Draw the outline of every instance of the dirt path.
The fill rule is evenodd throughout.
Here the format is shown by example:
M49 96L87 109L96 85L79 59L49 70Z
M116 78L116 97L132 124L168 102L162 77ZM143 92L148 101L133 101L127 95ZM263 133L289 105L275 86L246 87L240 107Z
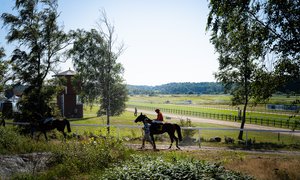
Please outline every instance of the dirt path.
M176 114L164 113L164 117L171 117L171 119L179 120L182 119L189 119L193 122L205 123L221 125L228 126L236 128L240 128L240 123L238 122L227 121L219 120L208 119L190 116L185 116ZM291 131L292 133L291 129L287 129L274 127L263 126L251 124L248 124L246 123L244 128L247 129L267 130L268 130L287 131ZM145 110L138 110L138 114L141 113L147 114L156 115L156 113L151 111ZM295 136L299 136L300 138L300 131L298 130L297 130L293 132ZM132 108L128 108L125 110L129 111L134 112L134 109ZM170 120L165 120L168 121ZM282 134L284 134L283 132ZM288 134L290 134L289 132Z
M250 153L257 154L268 154L287 155L291 155L296 156L294 155L300 156L300 151L296 151L278 150L256 150L237 148L231 149L233 148L223 147L218 147L200 146L202 147L196 146L180 146L181 149L179 150L175 148L175 145L172 149L168 149L169 145L162 145L160 144L156 146L159 151L191 151L195 150L206 151L229 151ZM147 142L144 149L140 149L141 145L142 144L125 144L130 148L142 151L153 151L152 146L148 143Z

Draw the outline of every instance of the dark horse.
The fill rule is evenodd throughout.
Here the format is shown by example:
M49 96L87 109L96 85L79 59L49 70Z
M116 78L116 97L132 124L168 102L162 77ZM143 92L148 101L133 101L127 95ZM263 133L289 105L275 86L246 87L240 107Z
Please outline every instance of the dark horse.
M167 132L170 138L171 142L169 149L171 148L174 141L175 139L176 143L176 146L179 150L178 141L182 141L182 137L181 130L180 126L176 124L166 123L163 124L159 123L155 123L145 115L144 115L141 113L135 120L136 124L138 122L148 123L151 124L149 128L150 132L150 137L152 141L153 149L156 150L156 147L153 135L156 134L162 134L166 132ZM145 140L145 138L143 138L143 143L141 148L144 148ZM178 139L175 135L175 131L177 131L178 137ZM162 127L162 128L159 127L163 126Z
M36 125L32 125L31 131L32 137L35 130L36 131L41 131L41 132L38 136L39 139L40 134L43 133L45 137L46 140L48 140L46 133L46 132L51 130L56 129L61 132L64 136L65 140L66 138L66 133L64 131L66 125L67 127L68 132L71 132L70 123L67 119L60 120L58 119L53 119L53 120L45 122L46 121L40 122Z

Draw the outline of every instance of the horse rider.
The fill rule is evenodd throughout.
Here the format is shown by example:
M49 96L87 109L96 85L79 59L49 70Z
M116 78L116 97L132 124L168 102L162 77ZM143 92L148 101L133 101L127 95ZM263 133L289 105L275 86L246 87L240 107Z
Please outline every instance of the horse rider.
M155 111L157 114L157 118L153 120L153 124L154 123L162 124L158 126L159 128L157 129L161 131L162 130L162 126L164 119L162 114L160 110L161 109L156 109Z
M153 142L150 136L150 128L151 124L147 122L145 122L144 125L143 129L144 131L143 144L141 148L141 149L144 148L144 142L146 141L150 142L150 143L153 147Z

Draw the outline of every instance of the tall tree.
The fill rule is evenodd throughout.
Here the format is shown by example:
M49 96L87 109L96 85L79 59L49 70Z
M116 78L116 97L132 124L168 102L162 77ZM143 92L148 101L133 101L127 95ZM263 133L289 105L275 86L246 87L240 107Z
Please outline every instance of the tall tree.
M3 92L4 89L3 85L4 87L5 82L5 78L4 78L7 71L7 65L5 61L4 62L3 57L5 57L5 55L4 48L0 48L0 93Z
M274 67L277 76L281 81L278 82L283 85L286 81L290 81L291 78L295 79L299 79L299 74L295 73L294 67L298 67L298 73L300 68L300 1L280 0L249 0L245 1L241 0L223 0L218 3L214 0L210 2L211 13L215 15L219 9L221 12L227 11L226 16L230 15L232 10L240 9L242 13L247 15L251 21L257 22L255 24L247 24L252 27L257 23L263 28L255 29L256 34L260 34L259 39L257 38L264 47L266 51L274 57L272 67ZM223 15L219 16L217 15L215 20L223 19ZM216 28L219 27L218 23L214 23ZM281 74L285 74L284 78L282 78ZM288 74L290 78L286 78ZM208 18L211 19L212 15Z
M250 99L258 101L264 100L270 97L272 90L261 92L261 88L271 83L270 74L266 70L261 60L265 55L266 52L262 42L266 35L266 33L256 33L259 32L264 32L264 27L259 23L251 18L245 9L248 8L247 3L243 6L239 6L238 2L234 1L227 1L225 2L216 0L212 0L210 3L210 13L208 18L207 29L212 31L211 37L211 41L214 45L216 50L219 54L218 61L219 59L219 70L215 75L218 81L222 82L232 95L232 101L233 105L243 104L243 114L241 124L241 129L243 129L246 121L246 112ZM242 139L243 135L243 130L241 130L237 139Z
M22 102L21 100L22 113L26 114L31 117L35 114L40 114L42 117L48 110L48 103L51 98L52 93L49 92L44 86L44 81L49 73L59 61L59 53L67 44L68 39L66 35L58 25L57 23L57 19L59 15L57 11L57 0L16 0L14 10L16 10L16 15L7 13L3 13L1 17L3 20L5 26L9 27L9 32L6 36L8 43L17 42L20 46L13 51L11 62L13 65L13 70L15 73L15 80L23 84L28 86L23 95Z
M110 122L111 110L112 98L111 94L118 94L116 90L121 90L117 84L120 84L119 80L123 81L121 77L119 76L120 72L120 70L119 73L113 73L115 72L122 69L123 71L121 64L117 64L116 61L123 51L124 46L122 42L119 46L115 43L117 42L117 37L115 33L115 29L114 25L110 22L104 10L102 10L101 15L97 24L98 24L99 32L103 38L106 43L106 50L104 55L105 59L104 63L103 86L104 86L103 90L104 109L106 109L107 123L108 127L107 129L109 134L110 128L109 129ZM125 85L122 86L126 87Z
M107 116L108 133L109 133L110 117L112 115L118 115L124 111L125 107L125 102L127 99L127 94L126 85L122 82L124 81L122 77L123 69L122 64L117 63L117 59L122 51L122 45L118 48L115 47L115 42L114 27L109 22L104 12L102 13L103 17L99 22L104 23L104 27L100 23L99 25L99 30L93 29L89 31L78 30L73 32L74 42L73 48L68 53L74 62L74 66L78 73L80 81L82 82L82 94L86 101L87 102L94 103L97 99L100 104L100 108L98 114Z

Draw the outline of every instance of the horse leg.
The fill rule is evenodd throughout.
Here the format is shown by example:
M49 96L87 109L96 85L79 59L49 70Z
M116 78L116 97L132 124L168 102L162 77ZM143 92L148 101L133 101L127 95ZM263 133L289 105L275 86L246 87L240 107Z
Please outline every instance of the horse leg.
M64 140L62 141L66 142L66 136L67 134L63 131L61 131L64 137Z
M36 138L37 142L38 141L40 136L42 132L39 132L39 133Z
M47 141L48 141L47 134L46 136L46 131L43 131L44 136L46 140Z
M172 145L174 141L173 139L174 139L173 135L170 133L168 133L171 141L171 143L168 149L171 149Z
M5 120L3 116L2 115L0 126L1 124L4 128L5 126Z
M142 146L138 149L144 149L145 145L145 140L146 140L144 136L142 140Z
M30 130L31 138L34 139L35 128L32 126L31 125Z
M176 145L177 149L180 149L179 144L178 146L179 140L176 136L174 136L175 142L176 140Z
M154 146L151 136L150 138L149 134L148 137L147 137L149 142L152 146L153 148Z
M156 146L153 134L150 134L151 139L153 144L153 148L155 151L156 149L157 151Z

